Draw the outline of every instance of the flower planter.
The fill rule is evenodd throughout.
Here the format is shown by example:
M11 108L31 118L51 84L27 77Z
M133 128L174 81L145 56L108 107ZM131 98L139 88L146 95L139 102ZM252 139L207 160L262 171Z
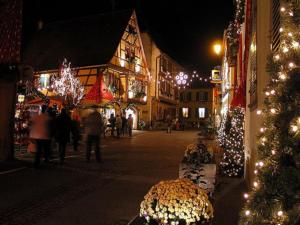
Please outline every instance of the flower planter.
M212 195L215 189L216 175L216 164L199 164L201 165L191 164L181 163L179 167L179 178L186 178L191 180L192 181L200 187L207 191L207 194Z
M147 222L144 218L137 216L135 219L128 223L130 224L127 225L161 225L159 224L155 221L151 220L153 221ZM209 222L205 222L201 223L201 222L195 224L198 225L210 225L212 224L211 221ZM185 225L185 223L180 223L182 224L178 224L181 225Z

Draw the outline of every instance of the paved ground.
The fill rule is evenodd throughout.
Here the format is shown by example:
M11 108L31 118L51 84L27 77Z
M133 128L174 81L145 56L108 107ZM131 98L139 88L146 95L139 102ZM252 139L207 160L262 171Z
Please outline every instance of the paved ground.
M195 132L189 131L168 133L160 132L139 132L133 138L107 139L102 143L103 149L103 164L98 164L92 160L90 164L85 163L84 152L75 153L70 150L65 165L52 164L48 165L43 165L41 169L37 171L22 162L19 167L14 165L13 169L20 168L20 170L8 172L3 169L0 173L0 225L7 225L117 225L125 225L139 212L139 205L144 196L152 185L163 179L174 179L178 177L178 166L184 152L186 145L195 141L197 137ZM222 179L215 197L216 209L216 219L214 225L236 224L238 209L241 203L240 199L243 186L242 180Z

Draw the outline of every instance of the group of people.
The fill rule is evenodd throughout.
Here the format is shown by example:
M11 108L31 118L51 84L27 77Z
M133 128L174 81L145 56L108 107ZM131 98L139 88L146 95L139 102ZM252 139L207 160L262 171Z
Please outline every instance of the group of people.
M115 137L115 130L116 132L116 137L120 138L120 135L125 136L125 135L128 131L128 134L131 138L132 134L133 122L133 118L131 114L129 114L128 118L123 114L122 116L118 115L114 116L114 114L111 114L109 119L108 120L109 124L106 122L104 125L104 134L103 132L104 137L105 137L107 129L109 129L111 133L111 136Z
M41 113L32 117L30 121L30 138L33 142L35 146L36 150L35 158L34 163L35 168L38 168L40 164L40 160L42 152L43 152L45 162L51 162L52 154L52 150L54 145L58 144L58 147L60 162L63 163L65 158L65 154L67 143L70 142L70 134L72 134L74 152L78 150L78 146L80 135L80 124L79 120L75 118L71 119L65 108L61 109L61 113L57 115L56 112L54 112L52 107L48 107L44 104L41 109Z
M58 144L59 159L61 164L64 163L67 144L70 140L70 136L72 136L73 148L77 152L80 138L80 121L78 117L73 116L72 120L67 110L62 107L60 114L56 114L50 106L42 105L41 113L33 117L30 121L30 137L36 148L36 152L34 162L34 167L39 169L41 156L43 152L45 162L47 163L51 162L52 154L52 150L56 143ZM85 119L83 124L85 128L86 154L86 161L89 162L93 145L95 146L95 156L97 162L101 162L102 159L100 149L100 139L103 133L104 138L108 126L110 129L111 135L115 137L115 130L118 138L122 133L123 137L128 131L128 136L132 136L133 118L131 113L127 119L123 114L122 116L111 114L108 122L95 108Z

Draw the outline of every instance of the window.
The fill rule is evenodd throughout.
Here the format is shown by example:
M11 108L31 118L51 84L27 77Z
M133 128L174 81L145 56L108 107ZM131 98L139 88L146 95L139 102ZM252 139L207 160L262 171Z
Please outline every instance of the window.
M186 99L187 101L191 101L192 99L192 93L191 92L187 92Z
M196 92L196 101L199 101L199 92Z
M184 101L184 93L182 91L180 94L180 101Z
M205 108L198 108L198 114L199 118L205 118Z
M184 118L188 118L189 116L189 108L182 108L182 115Z
M199 100L200 101L208 101L208 92L199 92L199 98L198 96Z
M50 86L50 74L41 74L39 80L39 86L42 88L46 88Z

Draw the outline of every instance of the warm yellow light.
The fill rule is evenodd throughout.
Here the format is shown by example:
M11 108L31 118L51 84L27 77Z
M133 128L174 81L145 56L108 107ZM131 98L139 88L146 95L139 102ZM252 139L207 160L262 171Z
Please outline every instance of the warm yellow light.
M282 80L286 80L287 76L286 78L286 75L281 73L279 76L280 79Z
M283 211L278 211L277 214L278 216L282 216L283 215Z
M275 90L271 90L270 94L271 93L273 96L275 94Z
M222 50L222 48L221 44L215 44L213 47L214 51L217 55L221 55L220 54Z
M256 182L253 183L254 187L258 187L258 182L254 181Z
M292 44L294 48L298 48L299 46L299 42L294 41Z
M289 51L287 47L284 47L283 50L284 53L287 53Z
M296 65L292 62L290 62L289 65L290 68L292 68Z
M250 211L248 210L246 210L245 213L246 216L249 216L250 215Z
M266 96L269 96L270 94L270 92L265 92Z
M280 59L280 57L277 53L277 55L275 55L275 59L278 60Z
M257 115L261 115L262 113L262 111L261 110L257 110Z
M298 131L298 127L294 125L292 126L291 127L293 132L297 132Z
M264 163L261 161L260 163L259 161L259 166L262 167L263 167Z
M277 151L273 150L271 151L274 156L276 153L276 152Z
M276 109L273 108L270 110L272 114L275 114L276 113Z
M244 196L245 199L248 199L249 198L249 194L245 193Z
M283 7L282 6L280 10L282 11L280 12L285 12L287 10Z
M289 31L288 36L292 37L294 35L290 32Z

